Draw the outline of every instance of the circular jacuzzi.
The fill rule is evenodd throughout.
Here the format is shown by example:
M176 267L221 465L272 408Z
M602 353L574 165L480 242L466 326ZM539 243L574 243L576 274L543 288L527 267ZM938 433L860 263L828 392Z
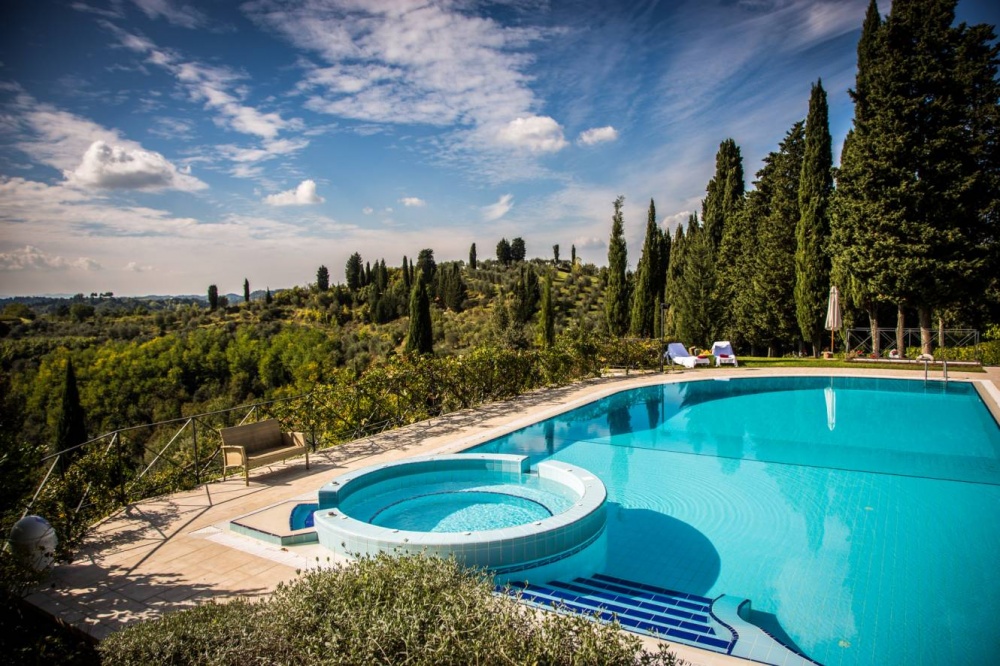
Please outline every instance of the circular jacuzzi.
M527 456L494 454L459 454L424 457L366 468L345 475L321 487L314 522L320 544L349 558L382 552L453 557L467 566L486 568L500 576L541 568L579 554L595 543L604 533L606 493L603 483L591 472L555 461L542 462L531 470Z

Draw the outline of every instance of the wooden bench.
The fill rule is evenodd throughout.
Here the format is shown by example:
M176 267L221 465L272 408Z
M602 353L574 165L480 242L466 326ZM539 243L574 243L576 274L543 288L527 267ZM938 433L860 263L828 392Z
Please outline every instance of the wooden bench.
M223 480L225 480L228 468L243 467L246 484L249 485L249 470L258 467L305 454L306 469L309 468L308 447L304 433L298 432L282 433L278 422L274 418L259 422L221 429L223 461Z

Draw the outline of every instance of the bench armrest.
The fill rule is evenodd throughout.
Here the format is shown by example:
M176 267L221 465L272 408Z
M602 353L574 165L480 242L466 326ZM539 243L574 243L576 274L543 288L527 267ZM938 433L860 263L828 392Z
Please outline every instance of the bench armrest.
M282 443L286 446L295 446L303 448L307 448L307 443L304 432L286 432L282 434Z

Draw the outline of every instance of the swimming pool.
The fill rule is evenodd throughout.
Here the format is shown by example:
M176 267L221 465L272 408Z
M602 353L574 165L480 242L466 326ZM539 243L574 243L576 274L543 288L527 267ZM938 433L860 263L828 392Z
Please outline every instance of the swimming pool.
M889 379L796 377L694 381L637 389L612 396L476 447L470 451L525 454L534 462L551 459L585 467L600 476L607 489L607 558L602 574L711 598L723 594L749 598L753 603L752 620L823 664L926 663L991 663L1000 645L994 632L1000 605L1000 584L993 573L1000 546L1000 430L971 383Z

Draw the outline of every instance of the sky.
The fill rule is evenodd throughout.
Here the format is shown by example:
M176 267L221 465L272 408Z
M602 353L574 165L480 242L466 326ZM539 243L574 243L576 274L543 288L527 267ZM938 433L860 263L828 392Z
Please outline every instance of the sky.
M499 239L524 238L528 257L569 257L572 244L585 262L605 264L614 199L623 194L630 267L638 263L650 199L654 200L660 224L672 231L701 205L720 142L732 137L741 148L749 187L763 159L807 112L811 86L820 78L828 94L835 163L853 113L847 90L854 84L857 41L868 0L494 0L197 0L5 0L0 11L0 296L113 292L117 295L204 294L212 283L223 293L241 293L246 278L254 291L312 283L321 264L338 283L351 253L393 266L429 247L438 261L467 259L473 242L480 258L492 257ZM998 24L1000 11L991 0L961 0L956 13L961 22Z

